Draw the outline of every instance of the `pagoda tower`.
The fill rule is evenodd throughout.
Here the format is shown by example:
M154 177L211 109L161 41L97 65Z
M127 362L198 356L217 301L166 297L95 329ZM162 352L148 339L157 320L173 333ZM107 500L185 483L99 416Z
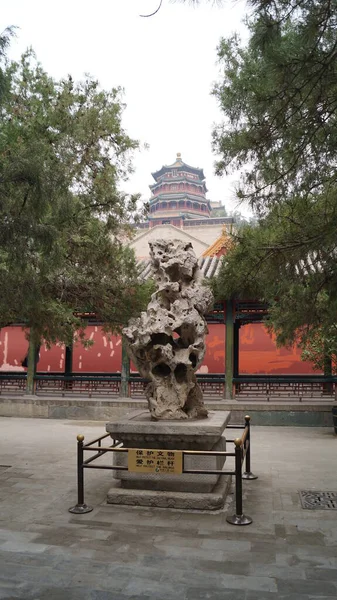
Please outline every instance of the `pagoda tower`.
M165 165L159 170L151 174L156 182L149 186L151 190L150 207L148 220L150 226L171 224L177 227L181 227L184 221L194 219L210 219L211 207L210 201L206 197L207 190L205 182L205 177L202 169L192 167L183 162L180 152L178 153L174 163L170 165Z

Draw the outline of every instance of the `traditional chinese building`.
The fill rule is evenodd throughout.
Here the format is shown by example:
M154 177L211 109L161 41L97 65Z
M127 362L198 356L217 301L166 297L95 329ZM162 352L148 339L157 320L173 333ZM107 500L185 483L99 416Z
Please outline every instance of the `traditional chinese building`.
M144 259L148 257L149 248L148 243L152 240L159 238L165 239L172 238L192 242L196 256L201 257L224 233L228 235L234 225L234 219L230 217L212 217L212 205L217 204L212 202L206 197L207 189L203 169L190 166L182 160L181 154L178 152L174 164L163 166L152 174L155 183L150 185L151 195L149 201L149 212L148 219L144 222L136 225L136 236L130 244L139 259Z
M315 372L311 363L302 361L300 348L277 348L274 337L263 324L269 308L258 302L224 299L207 317L209 331L206 343L206 355L197 375L206 397L217 398L225 397L282 398L323 397L337 390L337 378L327 378ZM150 240L171 238L192 243L203 276L207 280L217 275L232 243L231 232L235 220L227 217L212 218L212 206L220 208L208 199L204 173L202 169L190 166L182 161L181 155L177 154L175 162L152 173L155 183L151 184L150 210L148 220L136 226L135 236L130 243L139 261L140 277L145 280L151 276L151 266L149 258L149 244ZM58 344L50 348L42 344L39 352L34 379L35 393L66 393L103 394L142 397L144 383L127 357L120 336L108 336L92 314L88 319L87 336L95 343L86 349L79 343L67 348ZM23 329L19 325L5 328L0 331L0 392L22 391L26 390L26 362L28 343Z
M206 197L207 190L206 186L204 173L202 169L193 167L183 162L179 152L175 162L168 166L163 166L157 171L151 174L156 182L149 186L151 191L149 222L149 227L155 226L169 223L178 227L182 226L185 220L195 219L204 220L210 218L211 210L210 202Z

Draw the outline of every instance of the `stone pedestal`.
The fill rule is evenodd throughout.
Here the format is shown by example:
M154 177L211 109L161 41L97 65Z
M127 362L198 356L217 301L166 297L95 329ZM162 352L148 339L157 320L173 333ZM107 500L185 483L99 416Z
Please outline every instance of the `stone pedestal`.
M115 484L108 493L107 503L124 504L214 510L222 507L230 484L230 477L225 475L189 474L172 475L168 474L141 474L124 471L114 471ZM231 413L217 411L209 413L208 418L196 420L164 421L153 421L148 411L136 411L121 419L107 424L106 429L114 440L122 441L125 447L131 448L179 450L226 451L225 428ZM210 455L185 455L185 469L216 470L224 470L225 457ZM114 464L127 466L127 453L114 453Z

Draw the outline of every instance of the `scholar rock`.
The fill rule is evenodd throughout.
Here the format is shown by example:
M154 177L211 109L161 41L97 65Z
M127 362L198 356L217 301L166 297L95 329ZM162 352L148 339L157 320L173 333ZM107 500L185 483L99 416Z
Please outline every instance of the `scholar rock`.
M196 380L195 372L202 362L205 352L205 336L208 331L206 322L203 316L212 307L213 297L210 289L203 285L198 263L191 244L175 240L158 240L149 244L151 261L158 289L152 296L146 312L142 312L139 318L131 320L123 332L126 339L129 355L138 368L141 376L150 380L145 391L151 415L153 419L179 419L207 417L207 411L203 403L202 391Z

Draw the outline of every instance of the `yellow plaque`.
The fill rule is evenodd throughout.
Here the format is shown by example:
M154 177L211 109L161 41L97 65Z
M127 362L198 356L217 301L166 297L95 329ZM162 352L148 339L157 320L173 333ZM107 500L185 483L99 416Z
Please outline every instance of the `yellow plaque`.
M183 457L181 451L169 450L145 449L128 449L128 470L131 472L143 473L174 474L182 474L182 469Z

